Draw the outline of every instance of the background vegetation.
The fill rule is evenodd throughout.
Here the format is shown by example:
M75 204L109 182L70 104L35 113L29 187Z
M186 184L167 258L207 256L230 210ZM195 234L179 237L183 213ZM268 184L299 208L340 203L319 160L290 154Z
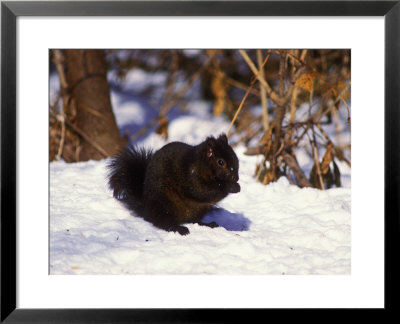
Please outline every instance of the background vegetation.
M263 156L260 162L254 166L254 174L264 185L274 181L283 175L300 187L328 188L341 185L338 160L350 166L350 136L351 120L350 116L351 60L350 50L318 49L261 49L253 50L50 50L50 73L58 73L60 88L57 97L50 101L50 161L62 159L68 162L74 162L92 159L98 160L112 155L129 141L134 142L150 132L155 132L168 139L168 126L173 108L185 113L193 100L200 100L210 104L203 106L210 115L223 116L232 123L226 131L233 145L241 143L247 147L246 154ZM147 121L135 133L125 133L121 136L113 112L110 97L110 88L119 88L126 82L130 72L138 68L148 75L165 75L156 82L145 82L135 93L157 110L156 116ZM299 162L299 157L305 153L314 161L311 170L306 170Z

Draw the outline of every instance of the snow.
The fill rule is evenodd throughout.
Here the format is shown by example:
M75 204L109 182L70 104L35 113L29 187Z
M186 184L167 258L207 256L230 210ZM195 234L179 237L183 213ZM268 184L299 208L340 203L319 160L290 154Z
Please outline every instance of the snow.
M338 163L341 170L343 187L324 190L301 188L291 184L284 177L266 186L258 182L254 176L255 164L261 160L261 156L246 156L244 146L239 145L234 147L240 162L239 172L241 192L230 195L219 203L216 209L205 216L204 221L214 221L220 226L213 229L195 224L187 224L191 234L186 236L164 231L133 215L114 199L107 185L107 160L70 163L59 161L50 163L50 251L49 274L177 274L262 274L285 275L318 274L351 274L351 203L350 170L344 163ZM138 144L157 149L172 141L181 141L196 145L210 135L218 135L227 130L229 123L221 117L214 118L205 113L205 103L193 101L189 113L176 116L170 121L168 142L153 133L139 140ZM113 91L112 100L118 125L125 131L135 129L151 117L146 115L145 104L138 100L125 101L118 92ZM304 154L299 160L301 165L312 164ZM135 83L141 74L136 72L130 77Z
M350 188L336 188L323 191L316 189L302 189L290 184L286 178L280 178L278 182L265 186L256 181L253 176L256 158L243 155L244 147L236 147L236 151L240 161L240 183L242 190L237 194L232 194L219 203L218 209L206 215L204 221L216 221L221 227L212 229L194 224L187 225L191 233L187 236L166 232L156 228L139 217L135 217L113 198L106 181L106 160L68 164L62 161L50 163L50 274L288 274L349 274L351 267L351 201ZM218 133L227 126L218 120L200 121L191 116L178 119L170 125L170 141L179 140L193 143L211 133ZM160 148L164 142L153 134L147 141L154 148ZM191 136L187 136L188 130L192 130Z

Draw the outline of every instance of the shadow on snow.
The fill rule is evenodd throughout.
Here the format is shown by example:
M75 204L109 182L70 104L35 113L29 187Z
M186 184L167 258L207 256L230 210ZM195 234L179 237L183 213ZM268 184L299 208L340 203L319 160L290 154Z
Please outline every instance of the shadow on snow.
M213 210L205 215L202 221L206 223L212 222L216 222L219 226L224 228L229 231L248 231L251 223L252 222L241 213L232 213L225 209L218 207L214 207Z

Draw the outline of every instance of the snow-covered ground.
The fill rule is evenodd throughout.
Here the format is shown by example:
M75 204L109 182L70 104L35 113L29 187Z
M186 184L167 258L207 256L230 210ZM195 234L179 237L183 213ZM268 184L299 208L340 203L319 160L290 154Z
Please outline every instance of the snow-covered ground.
M205 221L216 221L221 227L213 229L195 224L187 224L191 234L183 236L158 229L142 219L134 216L112 197L112 192L107 188L106 167L107 160L67 164L62 161L50 162L50 274L269 274L280 275L303 274L351 274L351 206L350 169L344 164L338 164L341 170L343 187L326 190L302 189L290 184L286 178L281 178L278 182L263 186L254 177L255 165L262 157L244 155L245 147L236 145L235 150L241 163L239 169L241 193L232 194L219 203L218 209L205 216ZM210 135L217 135L226 131L229 124L221 118L209 117L201 107L204 103L199 102L192 105L191 113L174 118L169 125L169 141L183 141L190 144L197 144ZM113 91L112 100L118 124L124 131L135 128L146 119L143 103L137 100L128 101L117 93ZM156 135L152 134L140 140L138 144L157 149L166 143ZM58 82L51 78L51 83L55 89ZM307 157L303 156L299 161L306 163Z

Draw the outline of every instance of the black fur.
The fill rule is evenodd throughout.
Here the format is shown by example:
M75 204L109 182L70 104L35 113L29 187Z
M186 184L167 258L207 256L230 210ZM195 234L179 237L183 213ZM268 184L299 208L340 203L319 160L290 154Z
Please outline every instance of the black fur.
M216 223L206 224L201 222L202 217L216 203L231 193L235 193L240 191L238 172L239 165L237 156L229 145L225 135L221 135L217 139L210 137L195 147L181 142L173 142L166 145L155 153L129 146L117 156L111 159L109 166L109 185L114 193L114 197L124 203L126 207L156 226L165 230L178 232L182 235L188 234L190 230L180 224L187 223L195 223L216 227Z

